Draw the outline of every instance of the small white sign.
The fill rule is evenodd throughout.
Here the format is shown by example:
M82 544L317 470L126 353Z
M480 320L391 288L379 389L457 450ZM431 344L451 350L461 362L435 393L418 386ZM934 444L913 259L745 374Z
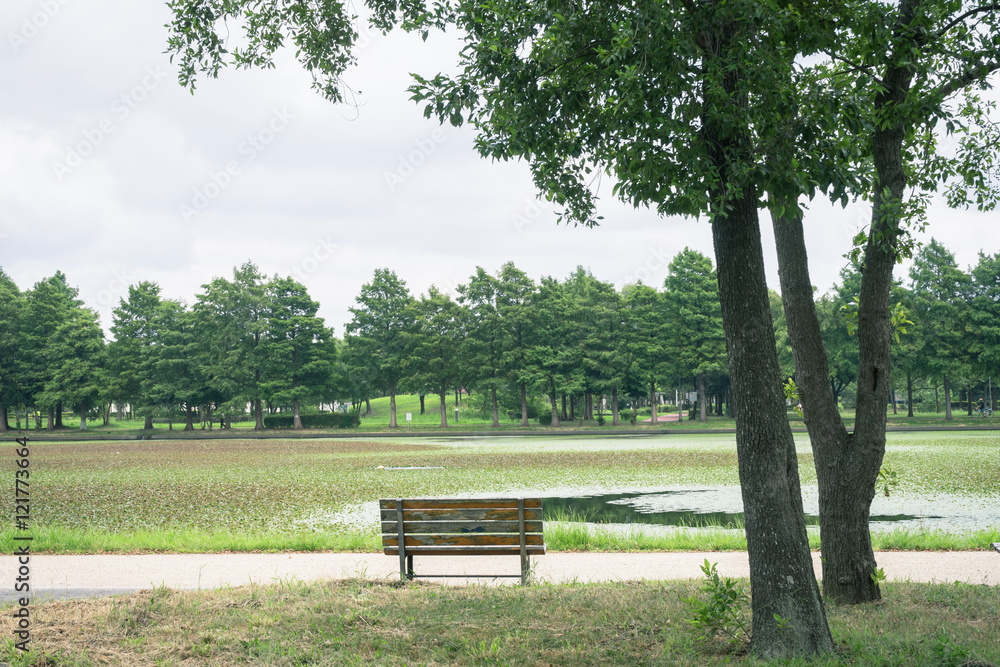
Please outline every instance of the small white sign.
M412 420L412 413L408 412L406 414L406 420L407 422L411 422Z

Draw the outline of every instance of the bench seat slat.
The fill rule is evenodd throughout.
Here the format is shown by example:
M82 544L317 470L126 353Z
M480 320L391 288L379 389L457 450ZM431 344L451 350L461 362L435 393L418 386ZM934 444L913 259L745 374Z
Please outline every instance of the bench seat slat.
M493 545L515 547L519 547L520 541L519 535L480 535L476 534L458 535L417 535L407 534L405 540L407 551L416 546L448 545L463 546L480 546ZM539 546L544 544L544 538L542 534L526 534L526 544L530 546ZM384 534L382 538L384 547L398 547L398 536L394 534Z
M402 499L403 509L436 509L448 507L457 507L473 509L506 508L517 508L518 498L485 498L483 499ZM523 500L526 508L541 508L541 498L532 498ZM395 499L380 499L380 509L390 509L395 510Z
M404 521L404 533L411 534L444 533L442 534L454 533L463 534L468 533L483 534L506 533L519 533L519 525L517 521L478 522L472 521L420 521L416 522ZM543 529L543 523L539 521L525 521L525 533L541 533ZM381 533L386 534L397 532L395 522L381 522Z
M411 547L407 546L405 553L415 555L442 555L453 556L476 555L519 555L521 550L517 547L492 547L488 546L468 547L441 547L433 546L423 547L419 546ZM544 555L546 551L546 545L527 547L527 554L532 555ZM398 548L384 547L383 553L387 555L398 555Z
M495 508L453 508L431 509L403 509L404 521L426 521L430 520L451 521L518 521L518 510L516 505L512 508L499 509ZM537 521L543 518L541 508L525 509L525 519ZM396 509L381 509L381 518L383 522L396 520Z

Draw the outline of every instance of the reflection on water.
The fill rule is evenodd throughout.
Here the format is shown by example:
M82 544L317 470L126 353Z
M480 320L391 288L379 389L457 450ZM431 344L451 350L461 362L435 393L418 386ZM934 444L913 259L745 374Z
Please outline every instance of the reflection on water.
M692 489L669 491L603 494L569 497L543 497L544 516L546 520L570 520L607 524L641 524L696 527L711 526L738 529L743 527L742 499L738 488L719 487L708 489ZM931 514L873 513L869 520L874 524L885 523L899 524L917 521L922 522L946 519L942 516ZM806 524L819 525L818 514L806 512Z

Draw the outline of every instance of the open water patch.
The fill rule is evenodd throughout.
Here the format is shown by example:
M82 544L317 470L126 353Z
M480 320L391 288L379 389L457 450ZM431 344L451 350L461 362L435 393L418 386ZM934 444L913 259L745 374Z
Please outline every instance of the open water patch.
M544 519L552 521L581 521L594 524L637 525L676 527L712 527L740 529L745 525L740 487L703 487L648 491L641 490L622 493L593 492L579 495L564 495L543 497ZM870 519L871 530L890 530L900 527L948 531L981 529L1000 525L1000 510L994 498L973 498L943 494L933 495L893 494L887 498L879 494L873 501ZM807 525L819 526L818 501L815 487L803 489L803 501Z

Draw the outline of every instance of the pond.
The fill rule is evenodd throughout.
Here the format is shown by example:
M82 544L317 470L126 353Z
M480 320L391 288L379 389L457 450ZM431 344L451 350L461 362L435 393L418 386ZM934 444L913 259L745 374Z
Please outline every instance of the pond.
M712 487L651 490L640 490L624 493L591 492L583 494L543 497L543 506L546 520L576 520L594 524L660 526L743 528L743 505L739 487ZM1000 510L992 500L937 494L930 496L915 494L895 494L888 497L880 495L873 500L870 521L872 530L888 530L899 527L950 530L978 529L1000 524ZM815 487L805 487L802 492L807 525L819 525L817 493Z

